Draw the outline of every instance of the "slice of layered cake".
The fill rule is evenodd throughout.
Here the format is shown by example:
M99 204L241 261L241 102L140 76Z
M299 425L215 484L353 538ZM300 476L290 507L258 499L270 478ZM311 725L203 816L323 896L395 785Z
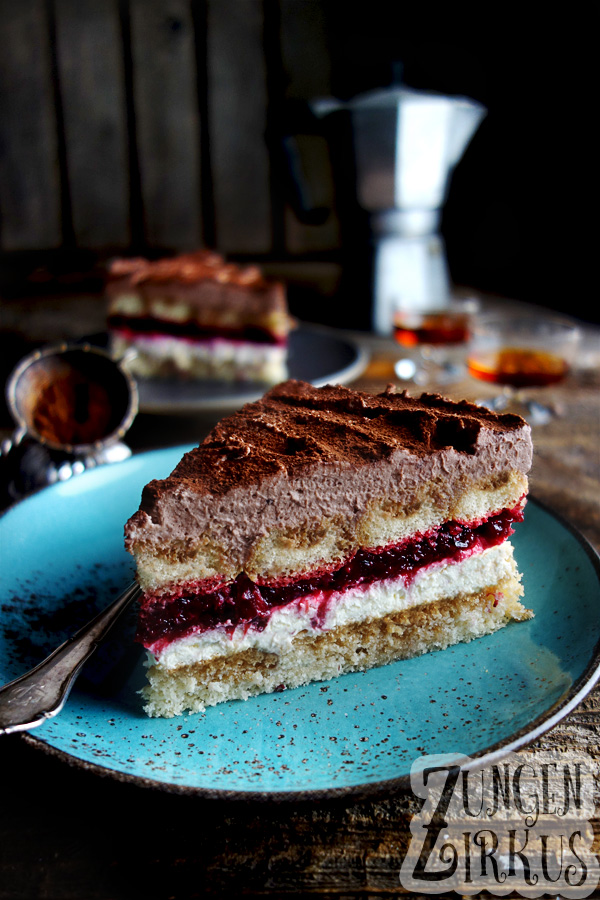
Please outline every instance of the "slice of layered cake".
M114 260L110 267L107 286L108 306L108 323L113 351L119 358L133 348L136 353L127 364L133 374L144 377L182 376L198 379L276 383L287 377L287 345L290 328L285 289L281 282L267 281L256 266L240 266L225 262L221 256L209 250L152 261L142 258Z
M521 585L509 539L514 522L522 519L532 452L529 426L518 415L500 415L466 402L456 403L427 393L417 399L390 389L377 396L338 387L317 388L290 380L221 422L198 448L186 454L169 478L146 485L140 508L126 524L126 546L134 556L143 592L137 638L149 651L147 714L170 716L232 699L292 687L409 657L491 633L511 621L532 616L520 603Z

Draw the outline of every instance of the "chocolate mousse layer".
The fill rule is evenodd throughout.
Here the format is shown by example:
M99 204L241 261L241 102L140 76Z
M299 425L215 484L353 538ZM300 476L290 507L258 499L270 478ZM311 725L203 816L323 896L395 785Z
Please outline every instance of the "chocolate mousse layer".
M114 315L119 315L120 298L126 298L130 305L133 297L139 302L134 314L138 319L155 309L157 301L168 320L171 315L168 308L180 307L184 304L199 322L222 321L231 325L239 315L257 320L261 317L281 317L281 325L288 327L287 305L284 285L280 282L266 280L257 266L240 266L226 261L219 255L211 251L201 251L153 261L141 258L114 260L109 269L106 290Z
M210 577L218 572L228 577L251 569L258 550L272 532L280 535L276 553L293 546L299 533L305 543L323 543L332 524L351 536L339 552L347 552L353 541L364 546L376 546L375 529L367 527L374 508L379 516L408 519L425 505L434 503L442 518L461 520L518 503L527 489L526 475L532 460L530 428L518 415L499 415L468 402L456 403L430 393L414 398L391 387L377 396L336 386L320 388L290 380L272 389L260 401L247 405L217 425L200 446L186 455L169 477L145 486L140 509L126 524L126 547L136 555L164 554L173 561L201 553L209 560L197 577ZM491 498L483 513L459 502L474 489ZM432 517L423 520L423 527L431 527Z

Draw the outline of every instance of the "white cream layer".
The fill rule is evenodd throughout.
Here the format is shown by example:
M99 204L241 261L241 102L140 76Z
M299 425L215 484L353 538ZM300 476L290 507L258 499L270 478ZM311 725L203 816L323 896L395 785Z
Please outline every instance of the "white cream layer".
M512 544L506 541L499 545L470 556L460 562L435 564L420 571L407 587L402 577L376 582L365 588L359 587L334 593L329 597L325 617L316 622L324 596L321 592L304 597L274 611L262 632L239 625L231 635L221 627L187 636L169 644L157 659L151 654L150 662L169 670L250 649L279 654L290 649L294 637L301 632L318 633L346 625L378 618L410 608L441 600L462 593L475 593L515 573Z
M285 346L238 341L216 338L201 342L168 336L136 336L130 340L117 333L112 336L113 353L118 356L123 356L128 348L133 347L138 351L138 357L128 363L133 373L149 376L166 360L170 360L177 371L188 372L196 377L225 377L232 372L238 377L275 382L286 377L286 364L287 350Z

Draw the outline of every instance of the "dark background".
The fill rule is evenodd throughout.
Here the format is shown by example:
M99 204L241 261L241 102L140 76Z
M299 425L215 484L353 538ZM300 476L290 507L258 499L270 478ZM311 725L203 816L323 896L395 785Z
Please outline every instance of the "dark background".
M487 106L488 114L454 173L442 222L452 279L457 285L542 305L596 322L600 320L592 278L595 220L592 155L594 27L589 14L502 5L465 10L458 4L415 12L413 3L316 0L104 0L1 0L2 48L0 110L0 276L5 298L20 294L101 288L104 261L114 253L159 255L203 245L215 247L235 260L256 260L289 281L292 312L308 320L361 328L369 323L369 252L364 220L352 196L350 149L340 136L347 173L330 146L331 157L320 155L311 171L314 196L330 212L312 219L298 211L282 148L282 136L307 127L305 101L324 94L343 98L402 79L407 86L473 97Z

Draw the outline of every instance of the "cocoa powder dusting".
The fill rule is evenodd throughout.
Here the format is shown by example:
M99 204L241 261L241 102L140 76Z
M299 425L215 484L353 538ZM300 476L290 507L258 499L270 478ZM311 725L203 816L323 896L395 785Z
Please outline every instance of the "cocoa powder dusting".
M32 425L42 438L56 444L67 445L90 444L107 436L111 417L111 403L106 389L101 385L86 378L81 373L71 372L68 374L59 376L41 387L36 399L32 414Z

